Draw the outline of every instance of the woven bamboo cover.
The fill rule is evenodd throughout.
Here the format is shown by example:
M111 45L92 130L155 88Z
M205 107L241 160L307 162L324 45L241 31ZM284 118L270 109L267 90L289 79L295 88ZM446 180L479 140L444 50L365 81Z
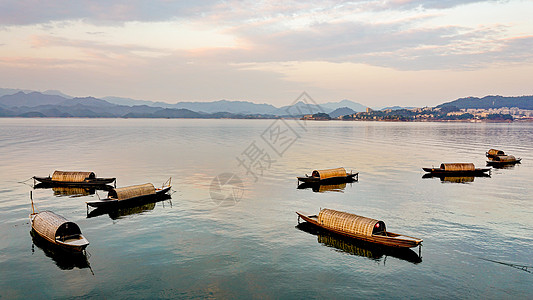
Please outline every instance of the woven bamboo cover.
M359 234L368 236L372 236L373 230L377 223L382 224L382 230L385 230L385 224L381 221L344 212L328 209L322 209L319 213L318 218L318 222L324 226L334 229L350 233Z
M43 211L36 215L33 221L32 227L40 234L53 241L55 241L57 231L63 224L67 224L70 232L82 233L76 223L70 222L65 218L50 211Z
M336 177L346 177L347 175L346 171L344 168L340 167L341 168L329 169L321 170L317 170L313 171L313 175L314 174L318 173L320 177L321 180Z
M142 196L155 195L155 187L150 183L143 184L132 186L120 188L115 189L110 191L108 195L109 198L114 198L120 200L118 201Z
M490 149L487 153L488 155L493 156L505 155L504 152L504 151L494 149Z
M94 178L96 177L94 173L92 172L87 172L65 171L57 171L57 170L53 172L52 180L56 181L69 182L82 182L89 178Z
M473 163L442 163L440 167L442 169L446 171L474 171L475 169L475 167Z
M516 158L512 155L500 155L502 156L497 156L493 159L494 161L507 162L512 162L516 160Z

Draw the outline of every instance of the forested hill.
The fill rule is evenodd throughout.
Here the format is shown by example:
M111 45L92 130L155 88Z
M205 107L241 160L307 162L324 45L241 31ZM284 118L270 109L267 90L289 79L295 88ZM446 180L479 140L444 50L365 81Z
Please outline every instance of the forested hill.
M533 110L533 96L503 97L505 96L486 96L482 98L472 97L462 98L449 102L447 102L437 106L436 108L439 108L449 106L454 106L460 109L485 109L496 108L509 107L507 108L516 107L522 109Z

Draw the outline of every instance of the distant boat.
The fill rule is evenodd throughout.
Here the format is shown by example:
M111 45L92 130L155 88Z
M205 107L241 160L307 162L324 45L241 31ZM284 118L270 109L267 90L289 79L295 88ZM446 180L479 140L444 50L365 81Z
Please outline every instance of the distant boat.
M497 156L489 157L489 160L486 162L488 166L492 166L499 167L505 165L513 165L521 162L521 158L516 158L515 156L511 155L499 155Z
M84 186L99 186L108 184L116 181L116 178L97 178L94 172L65 171L61 171L55 170L52 176L42 177L34 176L33 179L45 184L56 185Z
M119 188L111 189L108 193L107 198L94 201L87 201L86 204L92 207L110 207L118 205L149 199L151 198L156 199L163 196L167 194L171 188L171 178L160 188L155 188L153 184L149 183Z
M421 244L423 240L416 238L386 231L385 222L345 212L338 211L330 209L321 209L318 215L306 215L300 212L296 212L298 216L307 222L316 226L338 234L368 242L391 247L404 248L408 248L415 247Z
M480 175L487 172L491 170L491 168L475 168L474 163L441 163L440 168L421 168L425 171L434 175L451 175L449 174L458 175Z
M339 168L320 170L314 170L311 176L306 175L305 177L297 177L298 181L301 181L305 183L325 183L342 182L346 182L358 180L358 173L352 173L354 172L347 173L344 168L341 167Z
M53 244L74 251L82 251L89 245L89 241L83 236L78 225L69 221L63 217L50 211L44 211L36 213L33 204L33 199L32 201L32 212L30 215L30 223L34 232L44 239Z

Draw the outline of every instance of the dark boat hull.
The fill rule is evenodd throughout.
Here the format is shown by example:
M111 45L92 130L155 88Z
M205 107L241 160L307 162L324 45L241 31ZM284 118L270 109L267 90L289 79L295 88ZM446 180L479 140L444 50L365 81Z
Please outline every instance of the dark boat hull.
M321 180L320 177L310 176L312 177L297 177L298 181L300 181L306 183L322 183L320 184L334 183L347 182L354 181L358 180L358 173L354 173L350 174L345 175L347 176L337 177L333 177Z
M357 234L350 233L338 230L324 226L315 220L303 214L296 212L303 220L318 227L340 235L360 240L371 243L378 244L389 247L402 248L410 248L415 247L421 244L422 240L407 236L396 234L391 232L387 232L388 236L383 236L375 235L369 236Z
M486 162L487 166L496 166L496 167L500 166L509 165L520 164L521 162L521 158L518 158L518 159L511 161L501 161L489 160Z
M84 181L80 182L76 182L62 181L52 180L52 178L50 177L41 177L35 176L32 178L44 184L51 185L74 186L100 186L112 183L117 179L115 178L102 178L88 179Z
M156 200L157 199L164 196L170 190L171 186L167 186L167 187L157 190L155 194L136 197L131 198L122 200L113 199L109 199L109 198L96 201L90 201L86 202L87 205L93 207L98 208L113 207L119 205L131 204L133 203L140 202L152 199Z

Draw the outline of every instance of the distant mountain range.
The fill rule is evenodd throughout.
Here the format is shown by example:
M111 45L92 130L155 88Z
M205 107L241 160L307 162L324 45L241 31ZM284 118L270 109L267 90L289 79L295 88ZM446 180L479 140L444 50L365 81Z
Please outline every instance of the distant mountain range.
M69 96L57 91L38 92L9 89L0 89L0 117L107 117L146 118L257 118L296 117L320 112L329 113L343 105L348 105L362 111L366 109L364 105L344 99L336 104L334 102L326 103L325 106L299 102L293 105L278 108L269 104L258 104L246 101L235 101L223 100L208 102L180 102L173 104L116 97L106 97L102 99L91 97L78 98Z
M106 97L101 99L92 97L72 97L57 91L51 90L43 92L24 90L0 88L0 117L105 117L144 118L258 118L299 117L305 115L319 113L327 113L333 118L365 111L367 107L361 104L346 99L338 102L330 102L318 105L299 102L295 104L278 108L269 104L261 104L245 101L235 101L223 100L208 102L180 102L173 104L116 97ZM490 108L513 107L533 110L533 96L508 97L498 96L487 96L482 98L468 97L441 104L437 107L453 106L459 108ZM406 109L406 107L395 106L384 108L393 110Z

